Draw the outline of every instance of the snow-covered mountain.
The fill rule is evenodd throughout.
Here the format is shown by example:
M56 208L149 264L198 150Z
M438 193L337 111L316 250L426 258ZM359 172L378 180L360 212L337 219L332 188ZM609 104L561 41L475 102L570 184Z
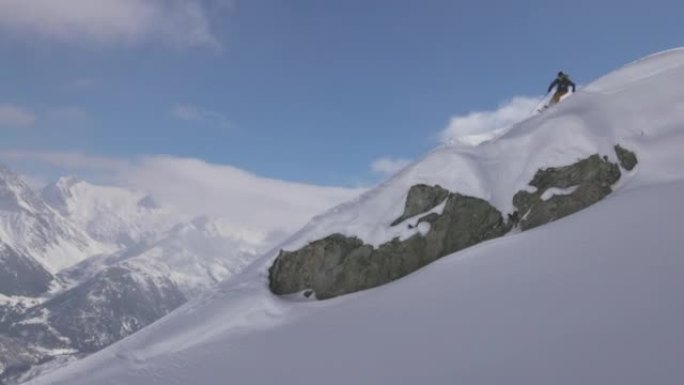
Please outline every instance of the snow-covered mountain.
M181 215L168 208L161 208L149 194L119 187L93 185L74 177L64 177L42 189L41 196L48 204L85 231L93 238L103 243L121 248L131 246L164 233L181 221Z
M261 192L263 197L278 203L278 213L298 218L295 224L287 225L238 216L223 218L194 217L158 203L150 194L128 188L94 185L73 177L64 177L36 193L15 174L3 168L0 173L0 333L0 383L15 383L55 366L101 349L148 325L209 288L239 272L282 237L284 227L300 226L307 216L338 203L342 199L357 193L353 190L320 188L298 184L294 191L306 190L311 200L308 204L299 196L276 189ZM274 182L254 176L243 188L252 191L264 184L289 188L286 182ZM195 197L210 205L210 199L199 194ZM245 219L250 219L249 227L244 225Z
M152 196L143 192L119 187L94 185L73 177L65 177L43 188L41 195L49 204L77 226L84 229L93 238L112 247L118 251L92 258L60 272L60 276L69 282L79 282L89 278L107 268L116 267L148 272L168 278L182 289L183 293L190 296L205 289L226 278L243 266L265 247L269 246L266 230L262 233L246 232L226 219L202 217L189 220L183 215L168 207L161 207Z
M230 227L226 228L221 219L198 218L190 222L183 223L176 226L161 239L134 256L124 257L121 263L129 265L155 269L173 281L183 293L190 297L230 277L241 270L270 245L260 240L245 239L232 232Z
M684 352L684 307L679 297L684 288L680 221L684 214L684 151L684 48L647 57L595 81L559 105L517 125L474 147L460 145L440 148L360 198L321 215L275 250L267 252L241 273L122 342L29 383L36 385L111 383L133 385L172 381L202 385L228 379L240 384L313 383L547 384L670 384L684 382L680 362ZM334 281L358 283L369 277L368 266L392 266L392 254L379 256L388 265L377 265L366 258L386 246L403 254L402 243L422 247L443 225L467 233L461 217L474 218L489 231L468 244L494 239L443 258L417 272L385 286L322 302L273 295L273 272L293 261L301 262L298 279L318 294L326 274L339 273ZM364 276L337 271L350 265ZM376 275L393 275L390 271L374 271ZM449 217L452 212L474 214ZM589 205L577 214L565 216Z
M4 167L0 167L0 240L22 254L32 257L51 273L55 273L64 268L70 266L91 256L112 251L108 247L92 239L82 230L71 222L67 220L49 205L14 173Z
M12 313L13 308L5 307L9 311L4 327L0 321L0 329L9 339L0 340L0 357L12 361L3 377L9 381L15 378L29 378L45 368L39 366L20 376L18 375L32 366L47 361L47 368L55 365L54 358L76 357L96 351L113 343L155 321L210 287L238 272L256 257L261 245L248 243L221 227L221 221L204 218L177 225L165 234L112 254L94 257L61 272L58 277L72 288L58 293L29 307L24 306Z
M91 277L104 269L114 267L148 272L153 275L164 276L172 282L187 296L191 297L238 272L269 246L263 239L243 238L221 219L212 219L204 217L177 224L167 232L110 255L92 258L63 272L59 275L69 282L78 282Z

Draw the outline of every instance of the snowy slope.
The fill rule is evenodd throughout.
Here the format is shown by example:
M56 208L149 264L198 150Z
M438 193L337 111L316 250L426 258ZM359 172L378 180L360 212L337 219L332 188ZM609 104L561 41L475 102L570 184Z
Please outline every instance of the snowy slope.
M415 274L384 287L320 303L285 303L268 295L265 288L242 289L237 282L212 298L186 307L119 344L31 384L111 384L144 385L173 382L181 384L215 384L223 378L239 384L455 384L672 384L684 381L680 360L684 352L684 308L679 295L684 289L680 223L684 207L676 204L684 193L684 184L638 190L616 197L576 215L540 229L490 242L444 259Z
M404 170L378 188L369 192L356 201L335 209L333 213L319 217L308 225L285 249L292 250L297 249L309 242L335 232L358 237L367 243L377 246L398 236L407 238L419 229L407 233L403 227L391 227L390 223L402 214L406 195L413 184L440 185L448 190L488 200L504 214L513 212L512 198L517 191L530 189L528 185L539 168L566 166L596 153L610 157L611 162L618 162L613 147L616 143L636 152L641 161L638 172L623 179L624 188L632 188L655 183L679 180L684 174L684 152L676 149L682 145L684 118L684 89L672 85L684 79L684 50L672 50L631 64L593 83L566 100L559 106L522 122L506 132L495 133L490 140L476 146L456 145L439 148ZM665 68L659 71L653 68Z
M684 213L684 151L684 49L666 52L635 62L595 82L552 109L533 117L475 147L462 145L440 148L360 198L318 217L283 245L288 251L335 232L356 236L375 245L406 233L395 234L388 223L400 216L409 187L417 183L438 184L453 191L486 199L506 214L512 212L512 195L526 188L537 169L565 165L599 152L615 161L613 146L617 143L637 153L639 166L622 178L616 192L602 202L575 215L537 229L488 242L445 258L410 276L380 288L324 302L291 302L272 296L267 287L267 270L278 249L268 252L243 273L135 335L92 356L30 383L35 384L142 384L169 383L215 384L219 379L232 379L241 384L312 383L387 383L476 384L681 383L684 379L679 360L684 352L684 309L678 296L684 289L680 219Z
M44 266L49 272L54 273L91 256L111 251L112 249L92 239L83 231L53 209L23 181L14 173L4 167L0 167L0 240L12 247L20 253L32 257Z

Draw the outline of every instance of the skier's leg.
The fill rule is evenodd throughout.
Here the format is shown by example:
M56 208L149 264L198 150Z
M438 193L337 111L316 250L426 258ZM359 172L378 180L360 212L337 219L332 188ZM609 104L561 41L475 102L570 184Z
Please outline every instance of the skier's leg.
M560 91L557 91L553 96L549 104L549 106L552 106L558 103L562 97L565 93Z

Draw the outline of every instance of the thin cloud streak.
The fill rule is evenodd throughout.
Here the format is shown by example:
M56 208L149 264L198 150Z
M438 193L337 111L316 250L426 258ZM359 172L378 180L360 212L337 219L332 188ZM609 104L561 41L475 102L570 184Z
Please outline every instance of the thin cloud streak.
M210 18L210 10L219 9L211 6L212 1L152 0L29 0L1 0L0 5L0 28L18 38L36 38L53 42L104 45L138 45L146 43L161 43L178 47L209 47L220 49L221 45L217 36L213 33Z
M191 104L181 103L183 104L178 104L172 107L170 111L170 116L178 120L189 122L199 123L211 125L220 128L231 128L231 123L224 115L219 112L206 109Z
M78 152L46 151L20 150L0 150L0 159L7 161L35 161L66 169L75 170L85 170L107 172L121 172L131 167L132 163L130 161L114 158L98 156L88 155Z
M13 104L0 104L0 127L25 127L33 125L37 121L37 116L32 112L23 107Z

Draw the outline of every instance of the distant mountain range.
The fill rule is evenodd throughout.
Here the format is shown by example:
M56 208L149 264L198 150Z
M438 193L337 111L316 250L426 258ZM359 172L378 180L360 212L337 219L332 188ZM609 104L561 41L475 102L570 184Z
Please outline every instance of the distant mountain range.
M239 218L228 219L203 217L193 218L162 206L146 193L126 188L94 185L73 177L62 178L36 192L9 169L0 166L0 384L20 382L54 366L98 350L148 325L208 288L238 272L257 255L273 245L263 236L252 236L239 229ZM312 207L312 213L320 208Z

